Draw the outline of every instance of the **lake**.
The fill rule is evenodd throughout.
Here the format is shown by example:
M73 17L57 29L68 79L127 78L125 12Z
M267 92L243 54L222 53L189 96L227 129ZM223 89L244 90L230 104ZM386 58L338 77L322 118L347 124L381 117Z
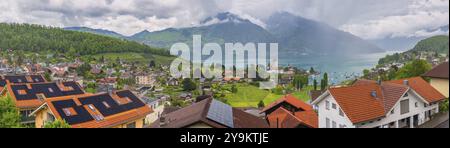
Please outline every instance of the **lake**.
M324 71L328 73L331 84L338 84L345 80L346 80L362 76L363 69L370 69L376 66L379 60L379 59L392 54L402 52L400 51L386 51L388 52L365 54L359 55L355 55L348 57L336 57L331 55L325 56L311 56L299 54L280 55L279 59L281 66L285 66L289 65L300 68L308 70L312 67L317 71L320 71L323 75ZM320 81L321 77L317 77L318 81Z

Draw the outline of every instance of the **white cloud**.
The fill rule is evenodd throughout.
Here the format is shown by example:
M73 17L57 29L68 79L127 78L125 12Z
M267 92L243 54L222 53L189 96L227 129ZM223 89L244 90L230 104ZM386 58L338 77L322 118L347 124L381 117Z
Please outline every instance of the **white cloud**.
M341 29L349 32L366 39L380 39L384 38L407 37L426 37L440 33L445 33L445 31L437 30L441 27L449 24L449 9L448 0L417 0L407 6L409 10L403 14L392 15L381 17L371 20L364 21L360 23L353 23L342 25Z
M41 24L61 27L80 26L112 30L126 35L130 35L145 30L153 31L173 27L186 27L198 25L201 20L221 12L229 11L264 27L264 21L273 13L279 11L285 11L311 19L318 20L367 39L401 36L421 36L429 34L429 29L434 29L443 25L447 25L449 12L448 0L330 0L94 0L3 0L0 4L0 22L12 22Z

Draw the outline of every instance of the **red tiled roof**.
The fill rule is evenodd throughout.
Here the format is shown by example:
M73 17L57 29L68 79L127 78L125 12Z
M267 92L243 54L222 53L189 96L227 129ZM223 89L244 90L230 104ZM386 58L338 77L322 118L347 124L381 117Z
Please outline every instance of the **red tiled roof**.
M404 94L410 89L415 91L429 103L432 103L442 101L445 97L436 90L433 87L420 77L415 77L413 78L383 82L379 85L376 81L366 80L358 80L351 87L335 88L328 89L331 94L341 107L343 111L353 123L358 123L375 119L380 118L386 115L386 113L390 111ZM376 93L376 98L371 95L374 90ZM408 80L408 85L405 85L405 80Z
M430 84L420 77L413 77L415 78L402 79L400 80L390 81L387 83L393 83L397 84L404 85L405 80L407 80L409 84L407 85L411 88L427 101L429 103L433 103L441 101L445 99L446 97L443 95L433 87Z
M444 62L446 63L443 63L435 67L431 70L425 74L423 76L427 77L438 78L448 79L449 77L449 62Z
M269 115L268 114L267 119L271 128L295 128L301 125L306 126L312 128L318 128L318 118L317 113L311 110L310 111L306 111L296 112L295 115L294 115L285 109L281 107L280 107Z
M382 97L382 91L380 86L376 84L370 84L366 85L362 85L349 87L338 88L334 88L328 89L341 108L344 113L348 116L352 123L358 123L382 117L386 114L382 100L381 95ZM375 91L378 97L372 97L371 92Z
M285 96L284 97L279 99L273 103L263 109L262 112L264 112L284 102L285 102L297 108L297 109L301 109L306 111L311 110L313 110L312 106L311 106L300 100L294 97L294 96L290 94Z

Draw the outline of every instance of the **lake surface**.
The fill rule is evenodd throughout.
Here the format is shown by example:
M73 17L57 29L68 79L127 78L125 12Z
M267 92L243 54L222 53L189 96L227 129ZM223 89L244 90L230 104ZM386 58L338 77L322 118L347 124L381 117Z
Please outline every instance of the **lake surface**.
M336 57L332 55L322 56L311 56L298 54L280 55L279 59L281 66L285 66L289 65L300 68L308 70L312 67L317 71L319 71L322 73L327 72L329 76L330 83L334 84L338 84L345 80L346 80L361 76L364 69L370 69L376 66L380 58L396 53L401 51L387 51L389 52L377 53L366 54L360 55L355 55L347 57ZM320 77L319 76L315 78L319 81ZM314 77L310 78L314 80Z

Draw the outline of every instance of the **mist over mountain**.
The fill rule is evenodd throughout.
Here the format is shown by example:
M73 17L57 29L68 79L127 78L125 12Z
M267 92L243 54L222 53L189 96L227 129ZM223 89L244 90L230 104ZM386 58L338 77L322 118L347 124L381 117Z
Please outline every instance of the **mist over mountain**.
M310 54L347 54L368 53L383 52L384 50L371 43L349 33L338 30L326 24L307 19L284 12L279 12L271 16L266 23L267 25L267 29L279 40L280 48L295 52L300 52Z
M169 48L172 44L180 42L185 43L191 44L193 35L202 35L203 42L215 42L221 44L228 42L240 42L244 43L251 42L272 42L276 39L267 31L263 28L253 23L246 19L242 19L236 15L229 13L221 13L214 17L210 17L201 22L201 25L196 27L184 28L175 29L177 28L171 28L160 31L151 32L145 31L138 33L130 37L130 39L150 45L160 47Z
M303 54L321 55L326 54L371 53L384 51L384 50L362 39L324 24L310 20L284 12L275 14L267 20L267 29L253 23L247 19L244 19L234 14L228 13L221 13L215 16L203 20L199 26L195 27L177 29L173 28L153 32L145 31L132 35L129 39L147 44L152 46L168 48L173 44L179 42L188 43L192 43L192 36L197 34L202 36L204 42L216 42L222 44L226 42L240 42L245 43L249 42L260 43L279 43L281 53L286 53L293 52Z

